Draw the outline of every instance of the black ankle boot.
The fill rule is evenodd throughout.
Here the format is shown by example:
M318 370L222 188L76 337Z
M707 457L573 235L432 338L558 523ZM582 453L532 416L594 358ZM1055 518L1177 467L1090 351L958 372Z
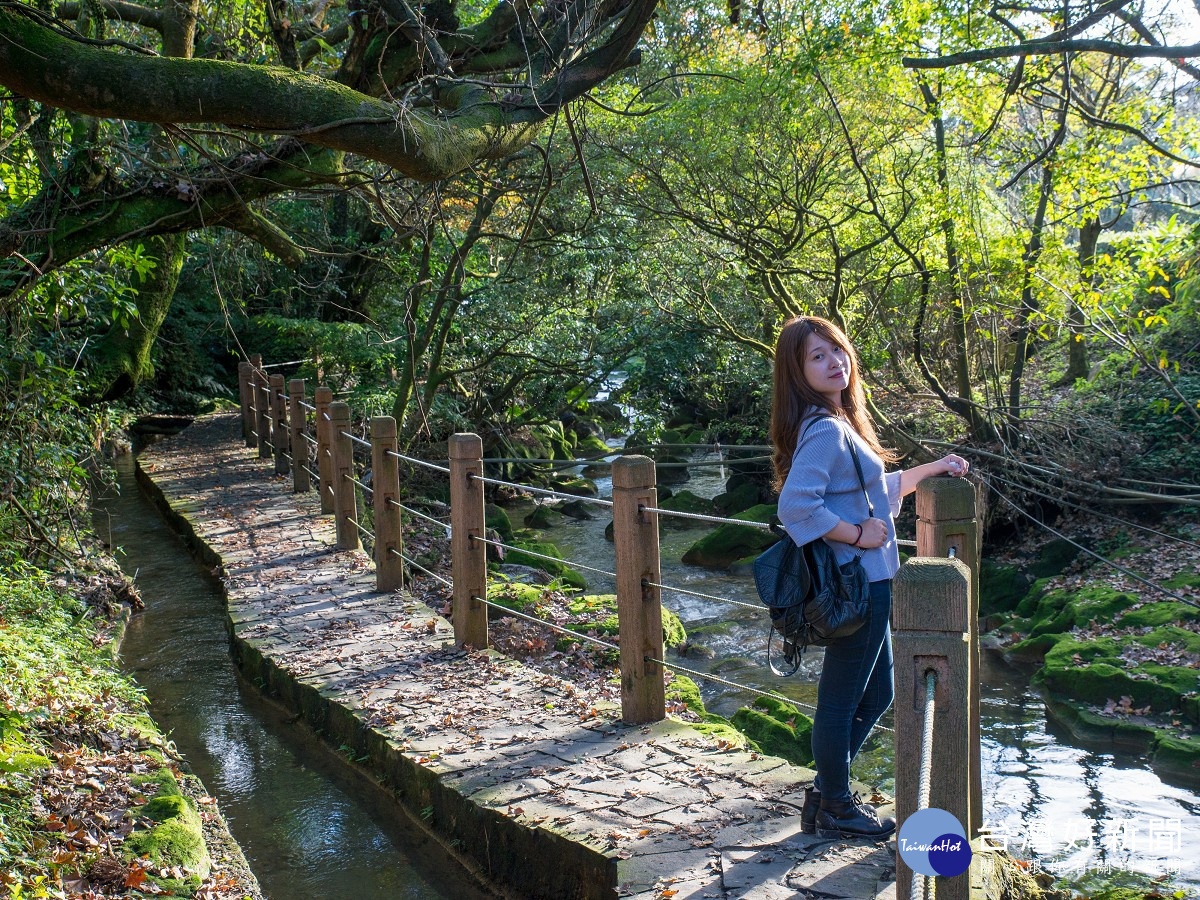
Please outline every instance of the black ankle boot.
M817 813L820 807L821 793L813 786L809 786L806 790L801 812L801 829L803 833L812 834L816 833L816 821Z
M859 795L855 794L850 801L837 802L831 801L823 801L815 819L816 835L827 838L842 837L853 838L857 837L884 838L893 833L896 827L896 821L890 817L880 819L873 807L861 802Z

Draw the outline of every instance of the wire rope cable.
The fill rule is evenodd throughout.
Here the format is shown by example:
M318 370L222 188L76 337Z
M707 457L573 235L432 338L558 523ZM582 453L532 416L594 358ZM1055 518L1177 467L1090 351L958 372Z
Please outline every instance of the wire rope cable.
M404 562L410 566L428 575L448 587L453 588L453 583L449 580L425 567L406 556L402 553L393 548L388 548L388 552L398 557Z
M511 487L524 491L570 501L580 501L608 507L613 507L613 501L598 498L570 494L491 478L474 473L469 473L468 479L476 479L488 484Z
M1038 526L1115 570L1177 601L1200 609L1200 601L1194 601L1183 597L1147 579L1073 540L1063 533L1041 521L1021 508L1001 492L989 481L985 478L985 482L996 495L1014 510Z
M996 479L1017 490L1024 492L1085 512L1090 516L1097 516L1114 522L1118 524L1178 542L1196 549L1200 549L1200 544L1186 539L1182 538L1115 516L1097 511L1093 509L1037 490L1013 481L995 473L991 473L990 477Z
M392 450L388 450L387 454L392 457L409 463L426 467L445 473L450 473L449 467L439 465L431 462L404 455Z
M370 442L351 433L344 430L340 430L338 435L343 436L360 445L369 448L372 446Z
M643 578L642 585L646 587L653 587L679 594L730 604L754 610L761 613L765 608L760 604L754 604L729 598L653 582Z
M486 544L526 554L537 558L570 566L570 567L603 575L614 579L618 578L616 574L569 560L565 560L523 548L510 545L475 535L470 535L470 539Z
M652 512L657 514L718 524L727 524L740 525L767 530L771 529L771 524L748 520L742 520L702 514L670 510L660 508L638 505L639 512Z
M372 487L346 474L345 478L363 490L372 494L373 495L374 491Z
M619 652L619 646L587 634L578 632L545 620L516 611L474 595L472 599L476 600L491 608L502 611L504 615L519 618L551 629L557 632L567 635Z
M303 400L299 400L299 405L304 409L308 411L315 412L317 408Z
M363 526L356 518L350 518L350 520L362 535L368 537L372 541L376 540L375 534L371 531Z
M446 530L448 535L451 530L451 523L435 518L405 505L393 499L388 498L387 503L418 518L423 519Z
M936 706L936 671L928 668L925 673L926 690L918 782L918 795L917 810L928 809L931 797L932 759ZM918 886L924 884L926 896L930 893L930 886L933 880L913 870L910 896L917 897L919 893Z

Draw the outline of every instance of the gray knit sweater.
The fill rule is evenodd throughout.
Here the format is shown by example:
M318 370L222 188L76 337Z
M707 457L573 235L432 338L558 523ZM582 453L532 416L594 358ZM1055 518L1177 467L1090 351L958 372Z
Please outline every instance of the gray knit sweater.
M868 510L849 449L849 441L853 440L858 453L868 494L874 506L875 517L887 522L888 540L882 547L861 551L847 544L827 539L840 563L845 563L861 552L861 560L870 581L890 580L900 568L893 517L899 514L901 501L900 472L885 473L882 461L844 420L825 417L811 424L805 420L791 466L780 495L778 517L792 539L800 546L825 535L842 520L856 524L868 518Z

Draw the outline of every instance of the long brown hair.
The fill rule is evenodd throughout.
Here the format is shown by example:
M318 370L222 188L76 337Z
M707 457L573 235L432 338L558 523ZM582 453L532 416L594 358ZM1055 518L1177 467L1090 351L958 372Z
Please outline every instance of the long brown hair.
M846 420L866 443L885 461L896 461L896 454L882 446L866 406L865 394L859 374L859 359L849 339L835 323L819 317L798 316L785 323L778 336L774 360L773 395L770 433L773 446L774 487L780 491L792 464L804 411L814 407ZM805 380L804 367L809 336L814 335L845 351L850 361L848 384L842 391L840 408L833 405L825 395L814 390Z

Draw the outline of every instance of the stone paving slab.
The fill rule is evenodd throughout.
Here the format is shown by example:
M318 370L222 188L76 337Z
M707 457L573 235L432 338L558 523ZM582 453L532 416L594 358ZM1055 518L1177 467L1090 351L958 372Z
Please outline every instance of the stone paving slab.
M244 447L236 415L209 416L140 455L139 467L166 504L211 556L224 580L238 661L331 738L349 743L406 804L489 878L519 896L747 900L802 897L859 898L894 896L893 847L867 842L827 841L799 830L800 803L812 772L770 757L718 747L685 724L670 720L646 726L624 726L616 708L591 706L570 684L491 653L456 649L450 624L405 593L376 594L372 563L364 553L336 551L332 516L321 516L315 494L292 494L290 479L273 475L273 462ZM593 874L569 875L572 865Z

